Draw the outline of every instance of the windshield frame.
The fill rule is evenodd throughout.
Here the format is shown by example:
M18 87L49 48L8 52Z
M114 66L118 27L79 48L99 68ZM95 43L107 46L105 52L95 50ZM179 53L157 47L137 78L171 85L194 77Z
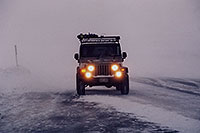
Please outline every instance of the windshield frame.
M79 50L80 56L80 58L112 58L115 57L113 58L117 57L121 57L121 49L120 44L83 44L85 45L81 45ZM86 48L88 46L97 47L101 48L99 47L111 47L109 48L113 47L117 47L115 48L113 49L115 49L119 52L116 54L111 55L107 56L106 55L92 56L83 56L83 49L86 45Z

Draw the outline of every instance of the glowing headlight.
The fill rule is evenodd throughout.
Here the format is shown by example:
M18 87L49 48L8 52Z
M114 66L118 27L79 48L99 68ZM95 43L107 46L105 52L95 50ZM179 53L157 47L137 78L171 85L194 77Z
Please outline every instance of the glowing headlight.
M120 77L122 76L122 72L118 71L115 73L115 76L119 78Z
M117 71L119 68L119 66L115 64L114 65L113 64L111 68L113 71Z
M88 68L88 70L92 72L93 70L94 72L95 67L93 65L89 65Z
M85 75L86 78L91 78L92 76L93 75L89 72L86 72Z

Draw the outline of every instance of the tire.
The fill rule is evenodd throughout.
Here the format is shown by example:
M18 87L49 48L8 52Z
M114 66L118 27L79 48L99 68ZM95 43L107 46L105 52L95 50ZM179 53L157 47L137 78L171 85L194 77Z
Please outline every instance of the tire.
M76 86L77 94L80 95L85 95L85 86L84 82L81 81L77 73L76 78Z
M117 91L120 91L121 89L121 85L117 85L116 88Z
M129 91L129 77L128 74L126 78L120 86L121 90L121 94L124 95L128 95Z

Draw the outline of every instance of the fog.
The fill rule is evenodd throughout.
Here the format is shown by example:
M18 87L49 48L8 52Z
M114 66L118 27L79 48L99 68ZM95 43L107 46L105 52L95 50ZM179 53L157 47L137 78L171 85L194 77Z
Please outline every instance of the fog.
M14 45L17 45L18 49L19 64L24 67L28 68L31 72L36 74L43 78L47 77L56 83L65 85L68 78L69 82L74 82L75 69L78 63L73 59L73 54L78 51L79 43L76 37L78 33L96 33L102 35L121 35L121 40L122 50L128 52L128 57L124 63L129 67L131 76L154 76L161 77L163 76L189 78L200 78L200 73L199 71L200 65L200 2L197 0L138 0L64 0L54 1L56 0L20 0L16 1L4 0L0 0L0 68L4 69L15 65L14 49Z

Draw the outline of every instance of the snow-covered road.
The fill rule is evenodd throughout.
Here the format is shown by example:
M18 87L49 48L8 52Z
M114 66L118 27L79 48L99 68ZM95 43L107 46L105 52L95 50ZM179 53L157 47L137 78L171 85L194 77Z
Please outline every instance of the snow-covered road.
M117 111L129 113L143 120L159 124L159 125L168 127L177 131L191 133L200 133L200 99L199 80L186 79L162 78L157 79L147 78L143 78L139 77L141 78L136 78L132 79L131 86L131 90L129 96L119 96L118 93L112 93L106 96L95 90L94 91L93 95L85 96L81 98L81 100L99 103L115 108ZM100 93L97 95L94 93Z
M68 92L62 93L38 92L31 92L20 95L5 95L1 97L1 108L0 131L2 133L7 133L9 132L14 133L18 132L23 133L32 132L37 133L50 132L54 133L55 132L114 132L164 132L172 132L174 131L166 127L162 127L158 124L143 120L127 113L120 112L113 108L108 106L103 106L99 104L93 102L81 101L79 97L75 96L73 92L67 93ZM104 96L101 97L104 98Z
M126 96L122 96L119 91L117 91L113 88L108 89L103 87L87 88L86 95L80 97L76 95L75 89L71 88L64 91L60 88L42 89L37 86L30 85L30 80L26 77L26 83L17 80L18 88L11 89L12 85L6 88L1 83L0 102L0 133L33 132L39 133L48 132L119 132L174 132L199 133L200 129L200 81L195 79L156 78L147 78L141 77L135 78L131 78L130 87L130 94ZM6 81L5 75L3 80ZM9 78L9 82L11 82L10 77ZM30 89L26 87L32 87Z

